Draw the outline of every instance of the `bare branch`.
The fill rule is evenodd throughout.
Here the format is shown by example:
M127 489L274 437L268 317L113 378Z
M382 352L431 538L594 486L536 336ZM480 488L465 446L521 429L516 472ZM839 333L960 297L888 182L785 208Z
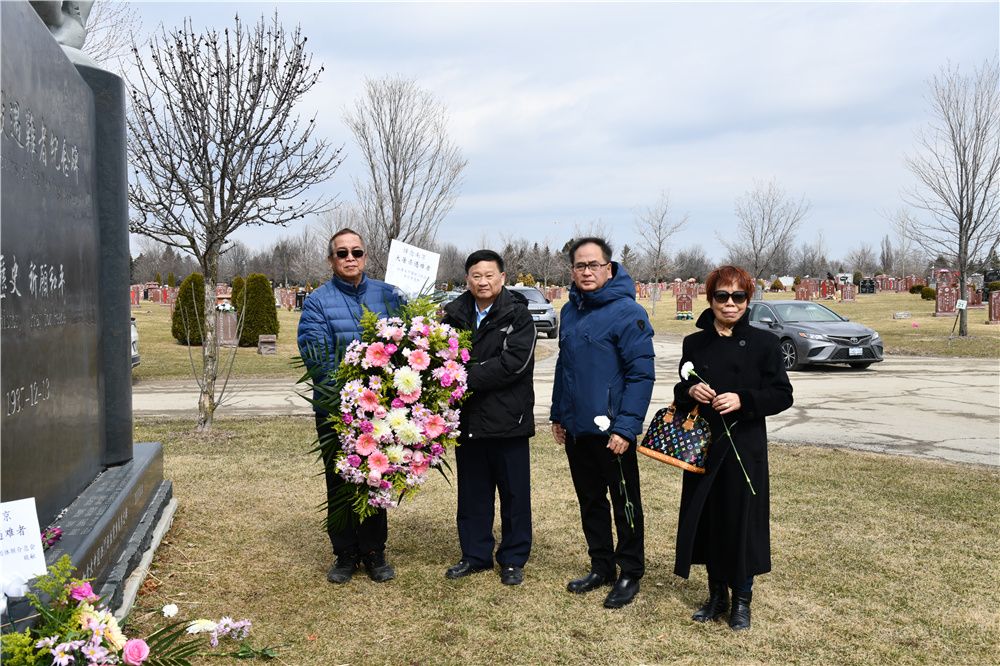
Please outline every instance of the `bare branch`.
M787 269L796 232L809 211L810 205L804 198L796 201L788 197L784 191L775 181L756 182L753 190L747 192L736 201L735 213L739 221L738 230L735 240L719 237L720 242L728 249L730 263L743 265L755 278L760 278L768 271L779 272Z

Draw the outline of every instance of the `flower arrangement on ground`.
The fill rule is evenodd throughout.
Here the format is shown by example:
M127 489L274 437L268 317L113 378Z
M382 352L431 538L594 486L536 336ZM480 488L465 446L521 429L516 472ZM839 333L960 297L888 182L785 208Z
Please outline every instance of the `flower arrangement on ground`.
M243 641L250 630L250 620L234 621L230 618L223 618L218 622L206 620L176 621L144 638L127 638L115 617L101 601L88 581L72 577L73 566L68 556L64 556L48 568L48 573L34 581L33 588L38 591L25 595L38 614L36 625L21 632L5 633L2 638L2 661L6 666L69 665L189 666L191 657L204 653L204 639L189 638L190 634L207 633L211 647L217 647L222 637ZM273 649L256 650L244 642L229 656L274 656ZM163 617L172 617L177 614L177 608L171 604L163 608Z
M331 385L315 403L328 412L337 437L318 444L315 450L348 482L332 501L332 520L363 520L382 508L395 507L403 498L418 491L431 469L449 468L444 453L458 443L460 406L466 395L470 334L441 323L435 315L436 305L426 297L403 306L397 316L381 318L366 310L361 319L361 339L349 343L331 377L310 377L309 382Z

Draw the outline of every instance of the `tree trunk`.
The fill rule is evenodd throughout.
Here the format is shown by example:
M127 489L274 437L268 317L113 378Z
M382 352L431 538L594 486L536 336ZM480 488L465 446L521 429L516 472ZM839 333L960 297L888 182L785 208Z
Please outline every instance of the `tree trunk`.
M215 313L219 252L210 247L205 254L203 267L205 280L204 321L204 329L202 341L203 371L199 401L198 431L205 432L211 430L216 406L215 388L218 371L218 347L216 333L216 320Z

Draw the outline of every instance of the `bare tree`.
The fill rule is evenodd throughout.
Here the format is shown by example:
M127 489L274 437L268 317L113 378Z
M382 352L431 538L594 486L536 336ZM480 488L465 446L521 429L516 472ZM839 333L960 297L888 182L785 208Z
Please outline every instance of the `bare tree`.
M666 278L669 263L668 244L671 238L687 224L689 217L685 214L678 219L672 215L669 195L662 191L657 201L653 206L637 212L635 224L639 237L639 246L646 256L652 280L658 281Z
M823 278L830 269L825 239L822 229L819 229L815 235L812 242L802 244L794 256L793 264L791 266L793 273L801 277L810 276Z
M248 267L250 259L252 255L250 248L240 241L232 241L222 252L219 278L225 280L230 281L237 276L241 276L245 277L248 273Z
M678 277L685 281L690 278L694 278L699 282L703 281L712 270L712 264L709 260L703 248L699 244L680 251L679 251L674 259L674 277Z
M849 270L855 270L859 271L864 275L871 275L877 263L876 255L870 244L862 243L850 251L844 260Z
M906 276L922 270L928 264L928 258L917 243L912 238L918 233L917 229L918 223L905 208L900 208L895 212L884 216L890 219L896 234L896 242L894 256L894 264L900 276Z
M191 253L198 261L206 281L198 429L210 430L216 405L217 349L213 311L220 256L230 235L247 225L283 225L328 208L328 200L304 198L308 186L325 181L340 163L340 151L313 137L315 118L303 119L294 113L295 104L314 86L322 69L315 70L299 27L288 34L275 16L269 21L262 17L254 26L244 25L237 16L233 28L196 33L190 20L169 32L164 29L149 43L149 61L143 59L134 45L136 74L130 82L131 112L128 121L128 154L136 176L130 180L129 197L134 214L130 229Z
M465 271L464 264L467 254L451 243L437 244L434 250L440 254L437 278L438 283L445 283L455 288L461 288L465 282Z
M985 258L1000 242L1000 98L1000 65L992 59L968 77L960 73L958 66L946 65L929 81L930 123L917 137L918 153L905 161L917 180L917 186L904 196L910 205L927 212L930 219L910 237L933 256L939 253L954 262L959 274L960 298L966 299L969 266ZM959 336L968 336L967 311L960 310Z
M112 65L119 68L131 50L132 43L141 43L142 22L138 11L133 3L116 0L97 0L93 5L86 20L87 36L83 51L97 62L104 65Z
M438 227L453 205L461 183L461 174L467 163L448 136L446 110L434 97L411 80L388 77L380 80L366 80L364 95L356 101L354 109L346 114L345 120L355 137L365 168L365 176L355 180L355 189L363 221L365 241L369 253L368 268L377 277L384 275L391 240L395 239L423 247L434 241Z
M788 266L784 263L790 255L796 232L808 212L810 205L803 197L797 201L788 197L785 192L775 181L756 182L754 188L737 199L734 212L739 220L738 229L735 239L729 239L719 236L719 240L728 252L730 261L742 265L756 278L762 277L766 272L787 270Z
M895 255L889 235L885 235L881 241L880 254L880 266L883 274L892 274L895 262Z

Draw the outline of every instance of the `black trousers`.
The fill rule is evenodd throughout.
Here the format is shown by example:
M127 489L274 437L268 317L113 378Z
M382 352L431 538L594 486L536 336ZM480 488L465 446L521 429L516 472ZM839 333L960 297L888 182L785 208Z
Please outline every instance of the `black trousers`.
M379 555L384 553L388 532L386 509L379 509L375 515L369 517L359 524L351 525L341 530L334 530L332 526L328 526L328 534L331 541L334 553L337 557L356 558L371 554ZM347 482L336 473L332 460L327 460L325 464L325 475L327 491L327 501L330 502L336 490ZM327 422L325 416L316 415L317 433L321 439L337 436L331 424ZM328 509L328 523L331 513Z
M592 572L607 577L615 577L617 567L623 576L640 579L644 573L644 527L636 447L632 444L621 456L616 456L607 448L608 436L588 436L574 437L567 434L566 450L573 482L579 502L583 529L588 547ZM633 507L631 526L626 511L626 499L621 488L622 475L625 481L625 492ZM617 536L617 547L612 541L612 508ZM608 499L609 491L611 498L610 506Z
M532 521L531 517L529 437L514 437L464 441L455 449L458 491L457 526L463 558L476 566L489 567L493 565L495 542L493 528L496 495L499 490L501 525L501 541L496 551L496 561L501 565L524 567L530 553L532 538Z

